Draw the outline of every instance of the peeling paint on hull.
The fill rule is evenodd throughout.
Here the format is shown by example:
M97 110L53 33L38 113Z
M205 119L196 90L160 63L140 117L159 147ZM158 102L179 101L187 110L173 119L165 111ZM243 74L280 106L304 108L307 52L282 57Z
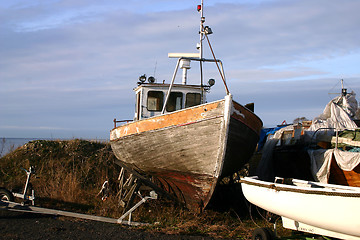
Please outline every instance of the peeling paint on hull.
M218 180L239 170L250 158L254 152L262 125L261 121L254 113L233 101L229 95L226 99L143 120L128 123L113 129L110 136L112 149L117 158L138 171L153 175L162 183L164 189L172 193L190 209L206 207L211 198Z

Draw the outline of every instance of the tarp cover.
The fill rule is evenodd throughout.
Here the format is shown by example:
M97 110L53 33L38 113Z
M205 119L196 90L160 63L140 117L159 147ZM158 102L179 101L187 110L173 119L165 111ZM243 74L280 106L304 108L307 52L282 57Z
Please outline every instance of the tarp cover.
M308 154L310 155L311 163L311 171L315 180L324 183L328 183L330 172L331 160L333 155L338 166L344 171L352 171L360 162L360 153L356 152L350 152L342 151L338 149L319 149L317 150L308 150Z
M260 137L258 145L258 150L261 151L269 135L273 135L274 134L279 130L282 128L286 127L288 125L283 125L285 126L279 126L275 128L263 128L260 133Z
M304 132L313 138L315 132L317 138L322 137L321 135L325 135L334 136L334 130L322 131L316 131L322 128L332 128L341 131L345 129L353 129L358 127L352 119L357 110L357 102L355 98L355 94L352 93L345 96L338 96L329 102L320 116L314 119L312 124L309 129ZM308 150L311 160L311 169L314 179L327 184L330 173L330 168L332 156L334 155L337 164L343 171L352 171L360 162L360 153L347 152L336 149L321 149L317 150Z
M334 100L333 100L328 103L323 112L320 116L314 119L311 126L310 127L305 133L310 134L321 128L333 128L339 130L343 130L347 128L357 128L357 126L354 121L350 118L349 114L344 110L342 106L337 105Z
M275 147L278 143L284 131L288 130L292 130L294 129L293 125L289 125L289 126L284 127L275 132L275 133L271 138L267 140L263 148L261 161L260 161L257 169L257 173L258 177L262 180L269 181L273 181L275 177L275 175L272 161L273 157L273 151Z
M353 129L358 127L352 119L358 108L358 104L355 98L355 92L350 94L342 95L335 98L327 104L322 114L313 120L311 126L303 132L306 136L305 141L311 142L325 139L330 141L336 129L340 131L346 129ZM349 153L333 149L327 150L316 150L309 153L312 160L312 166L311 166L314 178L319 181L327 183L328 180L332 153L335 154L335 158L339 166L343 170L349 169L352 170L358 163L359 165L360 154ZM263 148L262 158L257 169L257 173L260 179L270 181L274 180L274 172L272 160L273 150L281 138L284 131L294 129L293 124L277 131L272 138L267 140Z

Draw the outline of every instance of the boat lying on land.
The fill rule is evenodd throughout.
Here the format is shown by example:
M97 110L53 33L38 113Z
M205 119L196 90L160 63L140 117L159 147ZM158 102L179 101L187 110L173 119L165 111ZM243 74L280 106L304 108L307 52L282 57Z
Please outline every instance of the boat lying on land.
M242 190L247 200L252 203L266 210L282 217L283 226L289 229L343 239L360 239L360 223L359 219L360 209L360 188L306 181L301 180L291 179L290 185L286 184L262 181L255 177L246 177L241 180Z
M110 142L115 156L133 170L153 176L160 182L162 187L191 209L203 209L209 202L217 184L223 177L227 177L240 170L251 157L255 150L262 125L260 118L254 114L253 110L234 101L226 86L225 77L221 61L212 53L214 59L207 59L203 57L202 41L207 38L212 32L208 26L204 26L205 19L203 15L203 2L197 7L201 15L200 28L200 44L198 44L199 53L183 53L169 54L169 56L178 58L177 64L172 80L170 84L157 83L154 77L149 77L147 84L145 74L139 78L138 86L135 90L136 97L135 120L116 127L118 121L114 120L115 125L110 134ZM204 85L200 75L201 85L187 85L187 71L190 67L190 61L196 61L200 63L200 73L205 62L215 63L226 88L226 98L211 102L206 102L206 94L215 81L211 78L208 85ZM182 84L174 83L179 66L183 71Z

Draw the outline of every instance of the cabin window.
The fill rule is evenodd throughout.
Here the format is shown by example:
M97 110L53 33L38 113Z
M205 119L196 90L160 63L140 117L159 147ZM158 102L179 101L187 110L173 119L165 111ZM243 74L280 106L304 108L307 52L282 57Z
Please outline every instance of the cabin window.
M194 106L201 104L201 94L199 93L187 93L186 96L186 101L185 106L186 108Z
M169 112L170 112L182 109L183 94L180 92L171 92L169 97L168 102L166 106L166 111Z
M150 91L148 92L147 105L147 109L150 111L161 111L163 106L163 92L159 91Z

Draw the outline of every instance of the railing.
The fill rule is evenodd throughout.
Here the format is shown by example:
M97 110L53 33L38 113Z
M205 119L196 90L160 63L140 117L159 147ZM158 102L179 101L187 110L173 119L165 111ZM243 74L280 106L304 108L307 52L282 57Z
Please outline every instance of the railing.
M126 122L127 123L132 121L134 120L116 120L116 119L115 117L113 121L114 123L114 128L118 127L117 126L117 123L122 123Z
M320 128L315 131L314 132L310 140L309 147L313 142L311 141L313 141L315 136L319 131L324 130L334 130L335 134L335 136L333 136L334 140L331 140L331 142L335 144L335 149L338 149L339 137L339 132L341 132L345 130L349 130L354 131L359 130L360 128L346 128L339 130L341 129L333 128Z

